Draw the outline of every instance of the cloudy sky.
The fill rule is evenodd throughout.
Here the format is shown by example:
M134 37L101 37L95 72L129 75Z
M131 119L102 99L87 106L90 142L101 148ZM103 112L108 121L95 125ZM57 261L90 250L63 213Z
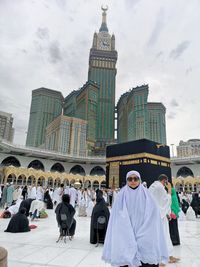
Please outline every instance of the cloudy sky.
M200 18L200 0L108 0L101 1L95 0L0 0L0 110L12 113L14 117L15 137L14 143L25 144L31 100L31 91L42 86L61 91L65 97L72 90L80 87L87 81L89 52L92 44L93 33L99 30L101 23L101 4L108 5L109 9L107 13L107 23L110 34L114 33L116 38L116 48L118 52L116 94L116 102L121 94L133 87L149 83L149 101L163 102L167 109L166 119L167 125L167 136L168 144L177 144L181 140L187 140L191 138L200 138L200 121L199 117L200 109L200 58L199 54L200 42L199 32Z

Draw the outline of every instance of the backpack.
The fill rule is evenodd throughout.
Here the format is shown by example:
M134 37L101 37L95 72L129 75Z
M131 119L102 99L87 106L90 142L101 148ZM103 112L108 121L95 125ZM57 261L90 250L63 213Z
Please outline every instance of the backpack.
M101 230L104 229L105 229L106 221L106 217L104 216L99 216L97 219L97 229Z
M71 227L73 220L73 218L70 213L69 208L64 205L61 205L59 212L59 219L60 225L62 229L69 229Z

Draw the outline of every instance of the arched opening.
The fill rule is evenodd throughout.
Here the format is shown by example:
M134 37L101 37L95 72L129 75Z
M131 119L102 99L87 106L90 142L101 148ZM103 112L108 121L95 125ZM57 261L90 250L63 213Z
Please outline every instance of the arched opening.
M62 164L58 163L55 163L51 168L50 172L51 171L52 172L56 172L56 171L61 173L65 172L65 170Z
M44 166L42 162L38 160L34 160L30 162L28 166L28 168L32 168L37 170L41 170L44 171Z
M61 183L61 182L60 178L56 178L54 183L54 187L59 187Z
M199 194L200 190L200 183L197 183L197 191Z
M105 175L105 172L103 168L99 166L94 167L90 172L91 177L92 176L96 175L101 176Z
M84 187L83 186L83 184L82 180L79 180L80 185L81 183L80 188Z
M177 177L181 176L182 177L184 178L190 176L194 177L194 175L191 169L187 167L183 167L179 169L177 173Z
M194 187L194 192L197 192L197 184L195 182Z
M74 185L75 181L75 179L73 179L70 181L70 185Z
M7 178L7 183L11 183L15 184L16 182L16 175L14 174L9 174L9 176Z
M183 192L183 184L180 184L180 192Z
M180 183L178 183L180 182L176 183L174 187L175 187L176 192L180 192L181 191L180 188Z
M48 178L47 186L49 187L53 187L53 178L51 177Z
M43 177L39 177L37 181L37 186L39 186L39 185L43 187L44 185L45 187L45 178Z
M95 189L99 188L99 183L96 179L93 183L93 189Z
M27 181L27 185L30 185L28 186L35 184L36 182L36 178L32 175L28 177Z
M26 181L26 176L23 174L19 176L17 180L17 185L25 185Z
M84 188L88 188L91 187L91 181L87 180L84 182Z
M106 188L106 181L102 181L100 185L102 189L103 188Z
M70 180L66 179L63 181L64 185L65 186L69 186L69 181Z
M193 190L192 184L189 184L189 191L192 192Z
M16 157L11 156L6 158L1 162L2 167L3 166L11 166L11 165L15 167L20 167L21 165L19 161Z
M188 183L187 182L184 186L184 191L189 193L190 191L190 184Z
M3 182L4 178L4 176L3 172L0 171L0 184L1 184L5 183Z
M75 166L71 168L70 173L74 174L74 175L78 174L84 176L86 175L85 171L83 167L79 165L75 165Z

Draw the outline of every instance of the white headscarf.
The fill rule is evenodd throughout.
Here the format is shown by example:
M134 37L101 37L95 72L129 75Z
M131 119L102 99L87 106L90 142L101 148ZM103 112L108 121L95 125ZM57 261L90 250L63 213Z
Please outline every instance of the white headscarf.
M117 196L112 209L106 234L103 251L102 259L113 266L120 266L127 265L130 267L137 267L141 265L141 262L151 264L166 263L168 260L168 252L165 240L159 209L148 191L141 183L136 189L132 189L127 185L123 187ZM130 175L130 171L126 176ZM133 174L138 175L134 172Z
M132 170L133 171L129 171L126 175L126 181L127 179L127 178L133 175L134 175L140 179L140 183L141 181L141 177L139 172Z

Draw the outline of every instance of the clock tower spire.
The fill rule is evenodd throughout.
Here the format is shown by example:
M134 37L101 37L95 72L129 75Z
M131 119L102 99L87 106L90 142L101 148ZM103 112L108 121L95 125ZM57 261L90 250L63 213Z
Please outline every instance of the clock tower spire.
M101 26L99 30L99 32L108 32L107 24L106 21L106 14L107 16L106 12L108 9L107 5L105 9L103 6L101 8L103 12L102 13L102 22Z
M98 33L94 33L92 48L90 49L89 64L88 79L96 82L99 87L97 114L96 140L102 146L114 142L114 131L115 127L114 123L115 117L115 79L117 71L116 68L117 56L117 52L115 49L115 36L109 34L106 19L108 7L101 7L102 11L102 21L101 26Z

